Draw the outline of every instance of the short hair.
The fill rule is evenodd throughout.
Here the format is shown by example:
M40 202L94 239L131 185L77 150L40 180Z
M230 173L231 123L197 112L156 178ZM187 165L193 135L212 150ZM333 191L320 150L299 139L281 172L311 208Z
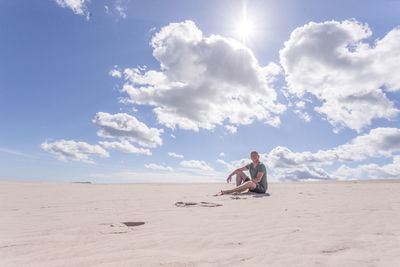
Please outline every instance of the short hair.
M251 154L255 153L256 154L258 155L258 152L256 151L252 151Z

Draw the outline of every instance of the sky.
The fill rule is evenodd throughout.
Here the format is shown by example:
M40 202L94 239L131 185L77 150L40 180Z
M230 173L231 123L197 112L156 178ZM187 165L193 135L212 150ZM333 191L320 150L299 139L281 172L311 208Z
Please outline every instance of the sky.
M89 181L96 183L147 182L225 182L231 171L250 163L250 151L258 151L267 169L268 181L302 181L400 178L400 22L400 1L344 1L298 0L244 1L212 1L56 0L0 0L0 179L22 181L56 182Z

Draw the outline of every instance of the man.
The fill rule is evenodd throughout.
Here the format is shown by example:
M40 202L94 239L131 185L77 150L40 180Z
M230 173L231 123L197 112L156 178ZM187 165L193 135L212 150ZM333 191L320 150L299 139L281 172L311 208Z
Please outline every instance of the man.
M250 156L252 161L253 162L241 168L237 169L230 174L227 179L228 184L232 180L232 176L236 174L236 185L237 187L231 190L221 190L221 194L225 194L238 193L242 192L248 189L250 192L261 193L265 193L267 189L267 185L266 170L264 164L259 161L259 155L257 151L252 151ZM248 169L250 174L251 178L250 180L243 171L247 171Z

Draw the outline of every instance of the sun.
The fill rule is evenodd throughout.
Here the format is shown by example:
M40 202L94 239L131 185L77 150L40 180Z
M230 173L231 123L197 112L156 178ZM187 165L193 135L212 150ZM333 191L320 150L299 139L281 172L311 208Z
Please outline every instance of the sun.
M244 18L236 24L236 33L242 42L247 42L248 39L253 35L254 31L254 27L253 23L245 18Z
M243 5L241 11L241 18L239 15L239 19L236 22L235 26L235 30L237 38L243 43L247 43L250 38L254 35L255 31L255 24L253 21L248 15L246 3L247 2L243 1Z

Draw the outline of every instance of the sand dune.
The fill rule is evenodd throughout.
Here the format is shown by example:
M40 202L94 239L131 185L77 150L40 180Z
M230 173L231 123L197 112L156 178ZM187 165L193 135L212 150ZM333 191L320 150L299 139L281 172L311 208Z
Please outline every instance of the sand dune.
M375 181L278 183L270 183L267 195L249 194L214 196L221 189L231 189L233 184L105 184L53 183L0 181L0 266L386 266L391 267L400 266L400 180L379 180Z

